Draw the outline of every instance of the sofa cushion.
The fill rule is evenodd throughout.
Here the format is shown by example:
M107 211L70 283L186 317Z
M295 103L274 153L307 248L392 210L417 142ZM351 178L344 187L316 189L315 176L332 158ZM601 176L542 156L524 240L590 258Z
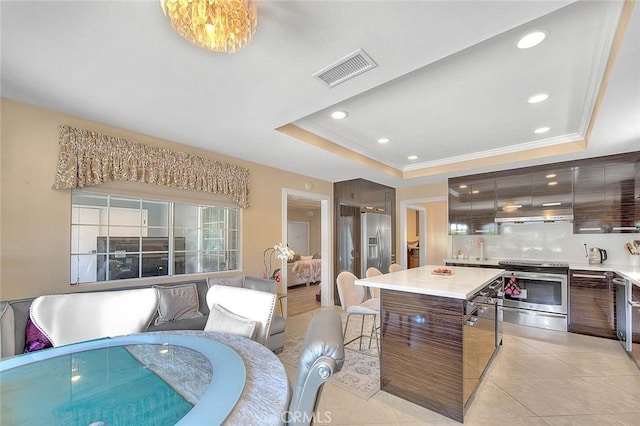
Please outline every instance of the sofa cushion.
M87 340L142 332L146 330L157 309L156 291L152 288L142 289L38 296L30 306L30 316L34 324L43 331L55 347Z
M217 304L213 304L210 308L209 317L204 329L206 331L217 331L246 337L253 339L255 334L256 326L256 321L251 320L236 314Z
M0 302L0 357L15 356L15 320L13 308L8 302Z
M189 319L204 316L199 310L199 302L197 288L195 283L177 285L168 287L154 286L157 293L158 301L157 317L154 322L155 325L160 325L164 323L185 319Z
M220 285L234 287L243 287L245 282L245 275L238 275L240 276L224 277L207 277L207 282L209 289L214 285Z
M157 325L153 323L148 327L146 331L151 332L157 331L178 330L203 330L209 317L204 315L199 317L187 319L178 320L164 323Z

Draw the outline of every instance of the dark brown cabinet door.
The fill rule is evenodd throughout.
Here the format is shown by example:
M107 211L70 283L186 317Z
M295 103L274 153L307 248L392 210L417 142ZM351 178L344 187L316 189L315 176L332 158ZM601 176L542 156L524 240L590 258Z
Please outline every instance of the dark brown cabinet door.
M577 333L610 338L616 338L615 297L615 287L611 281L613 274L604 272L576 270L571 270L569 284L569 331Z
M448 197L449 219L450 228L449 233L452 235L469 235L471 226L471 196L470 183L463 180L449 180Z
M470 191L471 205L471 233L475 235L493 235L497 233L497 224L495 223L496 183L495 179L483 179L472 182Z
M495 187L496 183L494 178L480 179L463 180L453 179L449 181L449 213L450 235L492 235L496 234L498 229L495 220L495 202L496 192Z
M568 167L544 167L536 168L531 174L531 205L534 210L554 210L571 209L573 202L573 167Z
M502 218L517 217L522 217L524 211L530 211L532 204L532 185L531 174L528 172L518 173L496 179L496 208Z
M601 159L585 160L575 168L574 179L574 233L634 233L640 231L640 169L640 153L632 153L623 155L612 156Z

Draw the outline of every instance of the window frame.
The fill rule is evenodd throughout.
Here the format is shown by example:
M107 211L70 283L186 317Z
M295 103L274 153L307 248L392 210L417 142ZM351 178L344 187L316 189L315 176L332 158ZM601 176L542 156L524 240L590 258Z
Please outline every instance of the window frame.
M74 189L71 194L70 247L70 285L109 284L145 280L172 280L210 275L219 272L239 272L242 267L242 218L242 209L238 204L214 200L191 199L183 197L168 199L156 195L132 194L127 191L112 191L106 192L82 189ZM205 227L202 221L203 211L212 208L219 215L223 215L224 219L222 228L218 228L219 237L223 242L223 249L215 251L217 256L224 255L224 262L219 262L214 270L206 270L203 260L205 255L213 251L203 249L203 235L211 229ZM140 222L136 225L111 224L112 209L118 209L122 207L112 205L113 199L120 202L137 204L137 208L130 211L140 211ZM116 254L131 264L137 262L135 269L136 276L111 279L109 262L116 259ZM94 197L97 201L95 209L100 210L98 223L84 223L80 217L80 208L92 208L91 204L76 203L76 196ZM176 204L197 210L196 229L183 224L177 228L175 220ZM145 276L144 260L148 260L166 254L166 273L154 274ZM144 251L145 238L152 238L147 234L153 229L161 231L166 228L166 235L154 236L164 240L167 249ZM145 216L145 205L154 203L166 205L166 224L151 223L148 209ZM80 230L86 227L97 227L96 241L88 252L80 250ZM138 238L138 246L136 250L127 249L115 251L111 245L112 238ZM91 266L91 262L95 263L95 277L90 276L94 272L87 267L88 274L83 277L80 265L82 259ZM176 249L176 231L179 227L186 241L183 249ZM189 233L196 235L197 250L187 250L187 237ZM134 236L114 236L112 231L119 228L128 229ZM197 259L195 272L188 272L187 256ZM183 266L182 273L176 273L176 260L180 258L182 254ZM99 251L98 237L106 238L104 251ZM106 265L102 281L98 264L101 262ZM228 265L232 263L233 268L219 269L221 264ZM105 215L108 220L104 223L101 215ZM235 235L235 242L229 239ZM135 228L140 229L135 235Z

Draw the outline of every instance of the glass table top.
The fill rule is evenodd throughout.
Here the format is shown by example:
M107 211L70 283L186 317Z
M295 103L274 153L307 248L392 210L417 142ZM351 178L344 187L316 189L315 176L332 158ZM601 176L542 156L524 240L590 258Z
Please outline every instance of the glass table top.
M246 376L244 363L237 353L227 346L213 340L192 336L166 335L137 335L79 343L15 357L0 362L0 406L2 424L93 425L107 425L126 424L149 425L201 424L205 418L208 424L221 423L233 408L242 393Z

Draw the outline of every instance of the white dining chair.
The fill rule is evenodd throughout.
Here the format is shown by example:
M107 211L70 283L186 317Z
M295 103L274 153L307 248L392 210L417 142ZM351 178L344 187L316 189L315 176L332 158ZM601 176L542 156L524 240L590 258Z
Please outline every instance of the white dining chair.
M402 266L396 263L391 263L388 269L389 273L390 273L401 271L406 269Z
M365 272L365 276L368 278L381 275L383 274L380 270L374 267L369 267ZM369 287L370 296L373 298L379 298L380 296L380 290L379 288Z
M349 271L343 271L336 278L339 298L343 309L347 316L344 328L345 340L346 338L348 326L351 315L360 315L362 319L360 335L344 343L347 345L359 339L359 350L362 350L362 338L369 338L369 349L374 338L376 342L376 346L379 352L379 346L376 323L377 317L380 311L380 299L376 298L366 298L365 287L355 285L356 276ZM371 331L369 335L364 335L364 323L366 317L372 317Z

